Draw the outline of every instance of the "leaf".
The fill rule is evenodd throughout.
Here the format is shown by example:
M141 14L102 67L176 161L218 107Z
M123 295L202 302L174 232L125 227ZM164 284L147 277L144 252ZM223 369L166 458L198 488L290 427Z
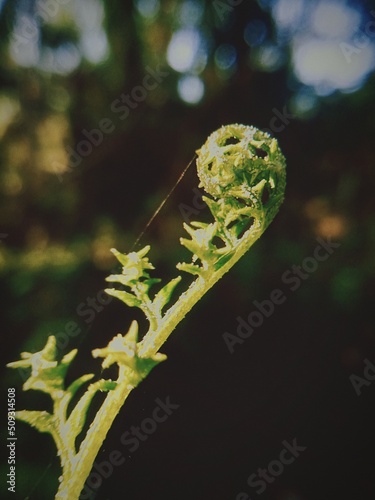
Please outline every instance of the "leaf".
M201 261L202 265L202 269L207 270L219 259L230 250L227 246L219 248L213 243L213 238L217 236L222 239L226 243L225 239L223 239L219 230L220 226L216 222L212 224L193 224L199 228L195 229L185 224L184 227L192 237L191 241L184 238L180 239L181 244L193 253L193 263L198 257ZM187 268L183 270L190 272Z
M138 357L137 360L137 371L139 375L141 380L143 380L151 371L151 370L159 364L167 359L167 356L162 353L156 353L156 354L148 358L142 358Z
M174 290L178 284L181 280L181 276L179 276L173 279L158 292L155 296L153 303L154 304L156 309L161 313L166 304L170 301L172 295Z
M214 267L215 271L219 270L222 267L232 258L233 254L233 252L229 252L221 257L215 262Z
M118 291L114 289L105 289L107 293L121 300L130 307L137 307L141 308L149 319L153 315L150 309L151 301L148 294L151 287L155 284L160 282L161 280L157 278L151 278L146 270L154 269L154 267L145 256L151 247L147 246L138 252L132 252L128 254L122 254L116 250L112 249L113 252L123 265L122 274L110 275L105 281L119 283L130 288L131 293L122 290Z
M117 334L110 342L107 347L100 349L95 349L92 353L95 358L98 357L104 358L102 365L103 368L107 368L116 363L120 366L126 367L128 371L127 377L131 384L135 386L151 371L151 369L161 362L168 358L162 353L157 353L149 357L139 357L138 352L138 323L133 321L126 335Z
M128 254L119 252L119 251L114 248L111 249L111 251L122 265L127 266L129 261L129 257L127 257L131 254L135 254L139 256L137 257L141 258L145 257L150 250L150 245L146 245L145 247L137 252L131 252Z
M150 246L146 246L141 250L137 252L131 252L127 254L123 254L119 252L115 249L111 249L112 252L119 261L123 266L122 275L127 277L129 282L133 282L134 283L142 277L149 278L149 274L145 271L154 269L154 267L149 260L145 255L147 254L150 249Z
M151 278L143 281L139 281L135 287L140 298L145 303L150 301L148 294L151 287L153 285L161 282L161 279L157 278Z
M90 380L94 377L94 374L86 374L77 379L73 382L71 384L67 389L66 391L70 393L70 398L71 398L75 395L78 390L82 385Z
M23 410L15 412L17 419L26 423L35 428L40 432L45 432L54 433L54 419L53 415L45 411L36 411Z
M125 286L131 286L132 284L132 279L128 276L120 274L121 275L111 275L105 278L106 281L109 282L117 282Z
M110 295L117 298L123 302L130 307L141 307L142 305L142 301L130 293L125 291L113 289L105 289L105 292Z
M74 448L76 438L81 432L86 420L87 412L93 398L98 391L107 391L115 389L118 383L108 380L100 380L90 385L84 394L80 399L72 411L67 420L67 429L64 438L68 440L68 445L70 448Z
M143 249L139 250L137 253L140 258L144 258L146 254L150 251L151 247L150 245L146 245Z
M176 268L180 270L188 273L194 275L201 275L204 273L204 269L201 267L193 264L183 263L178 263L176 266Z
M212 199L205 196L203 196L202 199L208 206L215 220L219 221L222 219L221 212L222 208L222 204L217 201Z
M60 398L63 390L66 373L72 361L77 353L76 349L65 355L59 363L55 358L57 354L56 343L56 338L53 336L49 336L46 345L41 351L34 353L25 352L21 354L22 360L7 364L12 368L31 368L31 373L29 377L23 385L23 390L38 390L49 394L53 399Z
M198 258L201 253L202 255L202 250L199 244L194 240L189 240L185 238L180 238L180 243L188 249L192 254L197 256Z

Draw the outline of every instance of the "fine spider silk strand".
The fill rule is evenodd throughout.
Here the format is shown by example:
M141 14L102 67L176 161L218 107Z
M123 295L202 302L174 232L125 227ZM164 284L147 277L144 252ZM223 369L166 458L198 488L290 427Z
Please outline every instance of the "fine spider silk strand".
M194 161L197 157L196 153L182 172L174 185L155 211L135 241L129 251L130 252L135 248L142 238L147 230L160 212L183 178Z

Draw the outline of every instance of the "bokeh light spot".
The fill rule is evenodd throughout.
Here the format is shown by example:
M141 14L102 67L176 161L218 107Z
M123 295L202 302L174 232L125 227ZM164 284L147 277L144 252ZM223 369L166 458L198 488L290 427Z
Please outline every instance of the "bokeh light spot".
M167 49L167 59L168 63L174 70L182 73L190 71L194 71L199 72L203 70L206 64L207 55L205 50L203 41L200 33L197 29L189 28L183 28L174 33Z
M93 64L97 64L103 61L108 57L109 53L109 47L107 38L105 32L101 29L96 29L83 33L80 42L80 47L82 52L87 60Z
M311 18L311 27L318 36L326 38L348 38L353 35L355 31L359 28L360 20L360 15L358 11L343 4L343 2L331 1L326 1L318 3L318 4L312 13Z
M316 94L312 90L312 89L308 87L295 92L290 102L290 107L293 114L299 118L309 119L314 116L318 109L318 100Z
M186 0L181 4L179 12L179 20L182 25L187 26L193 26L197 25L201 21L204 11L204 7L201 1L197 0Z
M230 44L222 44L216 49L214 59L215 57L215 63L217 67L221 70L225 71L231 69L235 65L237 57L237 53L235 47Z
M336 89L343 90L354 88L361 84L363 80L369 71L374 68L375 62L374 48L370 46L364 47L359 54L354 57L349 65L346 60L338 43L333 41L312 39L309 39L298 44L293 53L293 61L296 75L304 84L313 86L319 95L327 95L331 93Z
M136 8L141 15L146 19L151 19L155 17L158 13L160 8L160 1L158 0L136 0L135 3Z
M37 66L42 70L46 72L61 74L62 75L71 73L78 67L81 61L81 56L76 46L71 43L67 43L61 45L55 49L45 47L42 52Z
M305 3L304 0L279 0L274 3L272 9L272 13L275 20L279 28L290 31L294 31L295 28L300 25L300 22L304 12Z
M285 56L282 50L278 46L271 43L266 43L254 49L251 55L251 58L257 68L264 71L271 72L278 70L285 62Z
M180 98L184 101L189 104L195 104L199 103L202 99L204 95L205 88L202 79L196 76L190 75L185 75L180 78L178 84L178 91Z
M9 47L11 57L15 63L22 67L30 67L35 66L38 62L40 53L39 48L39 31L38 26L33 17L24 14L17 17Z

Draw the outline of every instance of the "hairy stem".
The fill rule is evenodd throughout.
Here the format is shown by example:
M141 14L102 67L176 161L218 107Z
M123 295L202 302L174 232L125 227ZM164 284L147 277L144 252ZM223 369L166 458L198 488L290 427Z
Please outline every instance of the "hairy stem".
M244 235L240 241L229 261L216 271L208 270L205 275L199 277L191 284L189 288L166 313L157 331L150 330L144 337L139 346L139 356L149 356L158 352L160 348L168 338L175 328L193 307L205 294L249 249L259 238L263 233L266 228L262 220L256 229L250 228Z
M124 368L120 366L119 376L117 382L117 387L108 393L100 409L96 415L85 437L80 446L79 452L76 454L75 459L68 464L62 475L62 480L55 498L58 500L73 500L78 499L84 487L85 482L89 475L93 466L96 457L99 452L102 445L113 422L131 391L136 387L129 384Z

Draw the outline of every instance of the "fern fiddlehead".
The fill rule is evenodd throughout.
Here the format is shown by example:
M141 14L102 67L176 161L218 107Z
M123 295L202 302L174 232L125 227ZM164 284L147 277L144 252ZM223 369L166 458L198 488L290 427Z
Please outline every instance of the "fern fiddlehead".
M181 243L193 254L191 263L177 263L177 269L198 276L189 288L164 315L162 324L158 331L150 330L141 342L140 353L147 354L156 353L171 332L193 306L241 257L263 233L275 216L283 200L286 182L285 159L275 139L254 127L236 124L223 127L211 134L201 149L197 151L197 169L200 185L208 195L203 197L211 212L214 219L211 223L193 222L183 225L191 239L181 238Z
M125 254L113 249L113 253L122 266L122 273L107 277L107 281L121 285L122 289L108 288L107 293L118 298L128 306L140 308L149 320L149 331L138 341L138 324L134 321L125 335L118 334L109 343L107 347L93 350L93 356L103 358L102 367L107 368L113 364L118 364L118 377L116 381L102 379L89 385L84 394L68 415L68 405L79 388L94 376L90 374L82 376L68 387L64 388L64 376L77 351L70 352L58 363L55 338L50 337L45 348L39 354L23 353L20 361L8 364L14 368L31 367L31 377L24 383L24 388L48 392L54 403L54 412L18 411L18 418L37 428L40 432L49 432L55 440L63 471L56 499L78 499L99 450L115 417L129 394L148 374L155 365L167 358L158 351L174 329L196 303L241 257L263 233L275 216L283 200L286 180L285 173L285 159L275 139L254 127L235 124L222 127L211 134L197 154L197 170L200 183L207 195L203 197L214 219L209 223L195 221L183 225L190 238L181 238L181 242L192 254L191 262L177 263L177 269L193 275L195 279L170 308L164 311L182 277L177 276L155 293L151 293L152 287L161 281L149 275L154 268L147 256L150 247L146 246L141 251ZM90 402L98 390L107 392L106 398L91 424L85 437L76 450L76 438L82 430Z

